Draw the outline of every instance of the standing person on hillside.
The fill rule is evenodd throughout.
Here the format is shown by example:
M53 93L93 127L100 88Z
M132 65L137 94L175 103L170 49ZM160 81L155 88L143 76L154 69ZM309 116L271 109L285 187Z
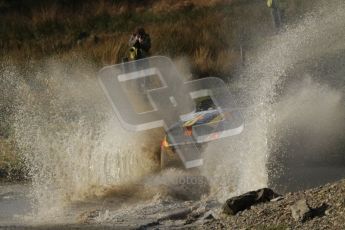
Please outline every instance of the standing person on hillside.
M276 29L281 29L281 28L285 23L285 10L287 7L287 0L267 0L267 5L270 9L271 7L272 18L274 25Z
M129 50L129 54L127 58L125 58L124 62L130 61L134 61L142 59L148 57L151 46L151 40L149 35L145 32L144 28L140 27L130 36L129 43L130 48ZM137 62L131 67L135 66L135 70L124 70L127 72L142 70L149 68L150 64L149 65L149 60L142 60ZM145 78L141 78L136 81L138 84L138 88L140 92L145 93L150 84L149 80Z
M151 48L151 40L149 34L146 33L144 29L144 28L141 27L137 29L136 30L131 36L129 42L129 46L131 47L130 51L130 59L136 60L148 57L150 48ZM132 52L134 53L131 54L131 51Z

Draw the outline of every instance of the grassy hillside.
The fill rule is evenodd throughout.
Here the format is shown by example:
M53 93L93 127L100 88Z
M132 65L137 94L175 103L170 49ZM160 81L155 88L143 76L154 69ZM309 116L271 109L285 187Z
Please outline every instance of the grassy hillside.
M66 56L71 52L77 52L102 64L119 63L126 52L128 39L133 30L138 26L144 26L152 38L152 54L168 55L173 57L182 56L190 57L195 71L202 74L225 74L231 71L239 57L238 47L239 40L244 33L250 32L249 25L256 22L259 17L263 28L270 29L270 13L261 0L254 4L249 1L214 0L208 1L199 0L179 1L168 0L146 1L118 1L114 0L88 1L57 1L34 1L2 0L0 4L1 23L0 39L1 55L11 55L17 59L38 58L54 55Z

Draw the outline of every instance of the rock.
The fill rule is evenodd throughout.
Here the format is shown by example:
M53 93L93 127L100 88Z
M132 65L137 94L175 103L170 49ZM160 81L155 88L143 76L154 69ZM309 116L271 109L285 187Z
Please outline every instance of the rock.
M326 215L326 211L328 210L329 206L328 204L324 203L322 205L316 208L312 208L312 217L324 217L322 216Z
M227 200L223 207L223 212L230 215L235 215L240 211L242 211L248 208L255 203L256 197L256 196L255 192L250 192L240 196L234 197Z
M264 202L267 202L279 196L278 194L277 194L272 190L268 188L264 188L256 191L251 191L242 195L228 199L224 205L223 206L223 212L230 215L234 215L241 211L245 210L251 207L252 205Z
M275 198L281 196L277 194L271 189L267 188L262 188L264 189L260 189L256 191L257 195L257 203L263 202L267 202Z
M297 202L290 206L291 212L292 212L292 216L295 221L299 221L304 222L307 220L312 218L313 217L313 213L312 210L307 203L306 199L300 199L302 200L298 200Z

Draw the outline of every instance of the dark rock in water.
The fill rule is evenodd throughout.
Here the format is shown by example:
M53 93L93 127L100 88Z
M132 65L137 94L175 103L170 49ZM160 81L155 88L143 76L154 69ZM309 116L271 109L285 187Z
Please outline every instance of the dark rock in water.
M292 213L292 217L293 217L295 221L299 221L304 222L307 220L312 218L313 216L313 211L309 206L307 203L306 199L303 199L299 200L290 207Z
M268 188L264 188L255 191L251 191L239 196L228 199L224 205L223 206L223 212L230 215L234 215L239 212L249 208L253 205L264 202L267 202L275 198L281 196L277 194L272 190Z

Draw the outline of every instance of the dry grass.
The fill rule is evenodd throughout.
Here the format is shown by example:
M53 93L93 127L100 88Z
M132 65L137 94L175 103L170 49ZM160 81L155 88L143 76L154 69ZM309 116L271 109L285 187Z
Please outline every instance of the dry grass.
M59 16L58 12L59 10L56 4L52 4L52 5L36 9L33 9L32 13L31 22L33 26L35 26L49 22L52 22L63 19L58 17Z
M212 7L223 4L230 4L234 1L230 0L182 0L178 1L174 0L162 0L160 1L154 1L152 8L153 12L157 12L155 13L162 12L171 11L182 10L191 9L197 7Z
M92 41L83 45L82 45L81 49L87 48L85 49L89 50L89 56L96 60L97 59L101 61L101 63L106 64L112 64L121 62L124 55L126 51L126 47L128 40L127 36L123 36L119 35L118 36L108 37L104 37L102 42L98 45L94 46Z
M231 48L231 39L228 39L228 34L232 34L227 27L222 24L226 18L230 19L232 15L226 15L224 9L231 9L232 0L189 0L179 1L171 0L143 1L139 2L131 1L120 1L116 4L109 0L100 1L86 1L77 6L77 14L73 5L60 5L57 1L50 4L40 4L26 8L20 12L14 10L3 14L3 32L0 38L1 55L12 55L19 60L25 60L29 58L40 58L55 55L62 55L66 57L66 53L80 53L84 56L88 56L102 65L118 63L125 55L128 48L127 43L128 38L136 26L143 25L152 36L152 55L168 55L174 58L184 56L192 57L191 64L194 71L203 74L225 74L231 65L224 63L226 67L220 67L222 60L233 61L235 49ZM78 41L78 34L84 31L91 36L82 40ZM208 51L207 58L202 56L203 49ZM233 58L224 58L229 56L229 52Z
M188 57L193 73L197 76L215 75L219 76L230 75L239 62L239 38L243 33L260 35L272 31L270 12L263 2L250 3L242 0L183 0L179 1L171 0L115 1L108 0L92 1L82 1L74 7L73 4L62 5L57 1L46 1L51 3L49 4L41 0L36 1L44 3L17 10L11 9L7 10L0 4L1 23L0 30L0 56L11 56L18 60L37 59L56 55L66 57L70 54L78 53L95 61L101 66L103 65L119 63L126 54L128 48L127 43L128 37L137 26L143 25L151 35L152 41L151 55L166 55L173 58ZM78 42L78 35L82 32L87 32L90 36Z

